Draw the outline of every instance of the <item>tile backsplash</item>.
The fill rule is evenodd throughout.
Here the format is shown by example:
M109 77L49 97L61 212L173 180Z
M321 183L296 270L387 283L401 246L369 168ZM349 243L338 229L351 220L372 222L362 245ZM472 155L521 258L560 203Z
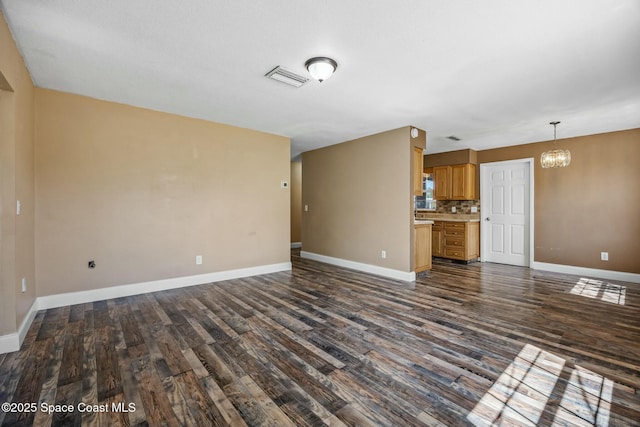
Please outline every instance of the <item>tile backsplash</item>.
M446 213L451 214L451 208L455 206L456 208L456 214L471 214L471 207L475 206L478 214L480 211L480 200L472 200L468 201L466 200L464 201L437 201L436 206L436 213Z

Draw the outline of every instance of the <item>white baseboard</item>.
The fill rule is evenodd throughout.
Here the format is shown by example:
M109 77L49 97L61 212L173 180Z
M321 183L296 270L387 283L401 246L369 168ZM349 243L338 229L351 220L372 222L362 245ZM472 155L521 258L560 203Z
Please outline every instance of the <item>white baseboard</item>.
M23 320L17 332L0 336L0 354L12 352L19 350L33 321L39 309L38 306L38 298L33 303L24 319Z
M292 250L294 248L301 248L301 242L291 242L291 246Z
M0 338L0 354L8 353L13 352L19 350L21 343L19 338L19 334L16 332L11 334L1 335Z
M116 298L185 287L239 278L291 270L291 262L281 263L238 269L167 279L158 280L91 290L38 297L39 309L46 309Z
M38 298L37 297L31 306L27 314L23 320L18 330L19 343L18 350L23 342L30 327L36 315L40 309L39 304Z
M414 281L416 277L415 272L408 272L362 263L324 255L314 253L305 251L301 251L301 257L338 266L352 269L368 273L382 276L390 278L409 282Z
M28 313L17 332L0 336L0 354L18 351L36 314L40 310L85 303L166 290L240 278L291 270L292 268L291 262L280 263L197 275L130 284L99 289L51 295L39 297L34 302Z
M532 268L537 270L541 270L559 273L593 277L603 279L620 281L636 283L640 283L640 274L616 271L590 268L573 266L539 262L534 262Z

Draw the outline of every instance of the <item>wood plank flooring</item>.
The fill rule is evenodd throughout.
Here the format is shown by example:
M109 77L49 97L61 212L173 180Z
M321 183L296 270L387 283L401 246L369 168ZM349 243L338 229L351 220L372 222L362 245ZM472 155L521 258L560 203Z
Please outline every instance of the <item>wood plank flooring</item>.
M297 251L292 253L293 271L47 310L38 313L19 352L0 356L0 403L12 402L15 412L0 411L0 426L80 425L85 426L145 425L154 426L450 426L526 425L557 426L639 426L640 418L640 285L594 280L495 264L460 265L439 261L413 285L300 259ZM36 403L26 408L18 405Z

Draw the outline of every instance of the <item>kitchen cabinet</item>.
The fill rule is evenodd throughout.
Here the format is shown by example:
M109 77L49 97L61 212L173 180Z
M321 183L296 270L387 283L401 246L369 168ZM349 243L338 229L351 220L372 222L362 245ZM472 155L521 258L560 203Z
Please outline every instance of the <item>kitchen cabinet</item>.
M430 270L432 267L432 254L431 252L432 224L414 224L414 258L415 256L414 270L416 273L421 271Z
M434 200L450 200L450 184L451 180L450 176L451 172L451 166L437 166L433 168L434 190Z
M476 165L472 164L458 164L460 165L442 166L437 166L433 168L434 178L434 200L475 200L475 185Z
M443 257L458 260L465 261L476 260L479 256L479 222L467 222L445 221L443 225L443 248L444 252Z
M475 221L434 221L432 229L432 256L447 258L467 262L479 258L479 222Z
M432 256L442 257L444 254L444 223L441 221L434 221L432 228Z
M417 196L423 196L423 149L420 147L413 147L413 194Z

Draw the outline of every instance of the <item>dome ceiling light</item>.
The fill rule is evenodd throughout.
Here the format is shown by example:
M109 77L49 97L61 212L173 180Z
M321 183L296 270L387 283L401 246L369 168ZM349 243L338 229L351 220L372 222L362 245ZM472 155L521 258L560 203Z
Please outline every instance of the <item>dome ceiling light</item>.
M569 150L563 150L557 148L556 132L556 127L561 121L554 121L549 123L554 126L554 149L549 151L543 152L540 159L542 168L549 168L564 167L568 166L571 162L571 155Z
M315 57L310 59L305 62L305 66L312 78L321 82L331 77L337 68L337 62L331 58L325 57Z

